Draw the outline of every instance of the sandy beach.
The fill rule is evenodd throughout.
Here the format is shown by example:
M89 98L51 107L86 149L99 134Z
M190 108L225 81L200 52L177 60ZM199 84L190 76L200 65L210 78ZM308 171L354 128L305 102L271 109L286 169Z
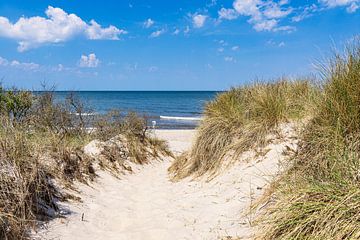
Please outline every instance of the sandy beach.
M83 240L88 239L99 240L142 239L221 239L229 236L244 239L251 239L255 231L252 227L252 217L257 213L250 213L250 204L261 196L268 183L278 170L278 164L286 147L292 144L288 138L285 142L271 143L265 156L257 157L248 152L243 156L251 157L250 161L243 161L230 168L210 182L205 179L195 180L187 179L175 183L170 181L167 170L171 163L172 159L168 158L143 166L134 167L134 173L116 178L102 171L97 181L90 186L78 185L81 193L82 202L68 202L62 206L70 212L65 218L59 218L50 222L46 228L37 233L35 239ZM177 154L189 149L196 134L196 130L157 130L154 134L159 138L167 140L173 152Z

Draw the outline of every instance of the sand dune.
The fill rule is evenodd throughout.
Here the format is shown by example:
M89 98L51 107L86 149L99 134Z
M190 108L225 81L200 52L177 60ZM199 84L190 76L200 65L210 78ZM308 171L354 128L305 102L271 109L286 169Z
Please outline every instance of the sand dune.
M106 173L102 172L97 182L90 187L86 186L80 186L83 203L70 203L63 205L73 213L62 219L57 219L49 223L48 228L39 232L36 236L42 239L81 240L89 239L100 240L114 240L129 239L133 240L170 239L220 239L227 236L240 237L240 239L251 239L255 230L251 225L254 215L248 214L251 203L262 194L268 182L279 169L278 164L283 157L283 151L289 147L293 148L296 144L289 133L289 138L282 141L276 141L269 145L267 155L260 157L255 157L247 152L246 156L252 156L252 160L238 163L210 182L203 180L190 181L189 179L175 183L169 180L167 169L170 165L172 159L167 159L136 168L134 174L127 175L118 179ZM172 150L178 153L190 148L195 131L187 130L162 130L155 133L158 137L168 140Z

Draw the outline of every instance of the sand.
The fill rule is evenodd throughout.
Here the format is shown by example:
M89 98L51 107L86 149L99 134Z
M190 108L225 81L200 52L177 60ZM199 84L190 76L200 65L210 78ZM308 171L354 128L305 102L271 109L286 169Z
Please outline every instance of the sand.
M52 220L47 227L36 234L35 238L46 239L77 240L123 240L138 240L215 239L220 239L227 236L239 237L241 239L251 239L256 230L252 223L256 213L250 213L250 206L257 198L261 197L272 178L280 171L279 162L286 156L282 153L287 149L296 147L296 143L289 132L286 140L277 140L269 145L265 156L255 156L254 151L243 155L248 157L230 168L209 183L204 179L193 181L189 179L174 183L169 180L167 170L171 163L172 159L168 158L144 166L136 167L133 174L122 176L118 179L104 172L100 172L97 182L89 186L78 184L81 192L82 202L71 202L63 204L63 208L68 209L71 213L64 218ZM167 140L172 150L177 154L189 149L196 133L194 130L157 130L154 134L160 138Z

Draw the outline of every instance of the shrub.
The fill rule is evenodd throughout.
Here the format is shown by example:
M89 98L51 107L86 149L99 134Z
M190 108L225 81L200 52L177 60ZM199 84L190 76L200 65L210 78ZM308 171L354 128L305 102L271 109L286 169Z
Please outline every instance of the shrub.
M0 239L28 239L30 227L36 227L39 220L44 220L54 217L58 214L58 200L65 200L66 196L56 187L60 185L66 188L73 188L73 181L79 181L87 183L96 177L94 164L101 163L99 159L95 159L84 154L83 147L88 141L98 138L105 141L116 137L121 140L121 145L126 145L129 152L119 154L123 149L109 147L104 150L109 154L103 154L106 162L116 162L126 168L124 162L123 155L129 156L131 161L141 164L146 163L162 154L171 155L163 141L154 139L147 134L146 120L133 113L123 117L119 114L110 114L95 123L95 129L88 131L90 119L86 118L84 114L85 107L78 98L72 94L68 96L64 102L60 102L55 99L53 90L35 94L26 91L16 90L6 91L1 89L0 94L0 118L2 122L0 129ZM105 167L104 170L113 171L113 167Z

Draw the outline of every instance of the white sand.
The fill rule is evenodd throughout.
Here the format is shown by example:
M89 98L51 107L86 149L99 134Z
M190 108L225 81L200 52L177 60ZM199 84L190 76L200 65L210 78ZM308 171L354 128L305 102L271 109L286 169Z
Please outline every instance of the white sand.
M290 132L289 137L283 141L276 141L268 146L269 150L264 157L253 157L250 162L244 161L235 165L209 183L203 180L192 181L188 179L175 183L169 181L167 170L172 160L168 159L139 167L134 174L123 176L119 180L102 171L97 182L90 187L86 186L80 186L83 203L70 203L65 205L73 212L67 218L54 220L49 224L48 229L40 232L37 236L42 239L83 240L123 240L140 240L163 239L167 240L188 239L219 239L226 236L237 236L241 239L251 238L255 229L251 225L253 214L248 214L251 203L261 196L272 177L278 170L278 162L285 157L281 154L288 147L294 148L295 139L290 138ZM178 153L190 148L195 131L187 130L162 130L155 133L158 137L168 140L171 149ZM248 152L246 156L252 156Z

